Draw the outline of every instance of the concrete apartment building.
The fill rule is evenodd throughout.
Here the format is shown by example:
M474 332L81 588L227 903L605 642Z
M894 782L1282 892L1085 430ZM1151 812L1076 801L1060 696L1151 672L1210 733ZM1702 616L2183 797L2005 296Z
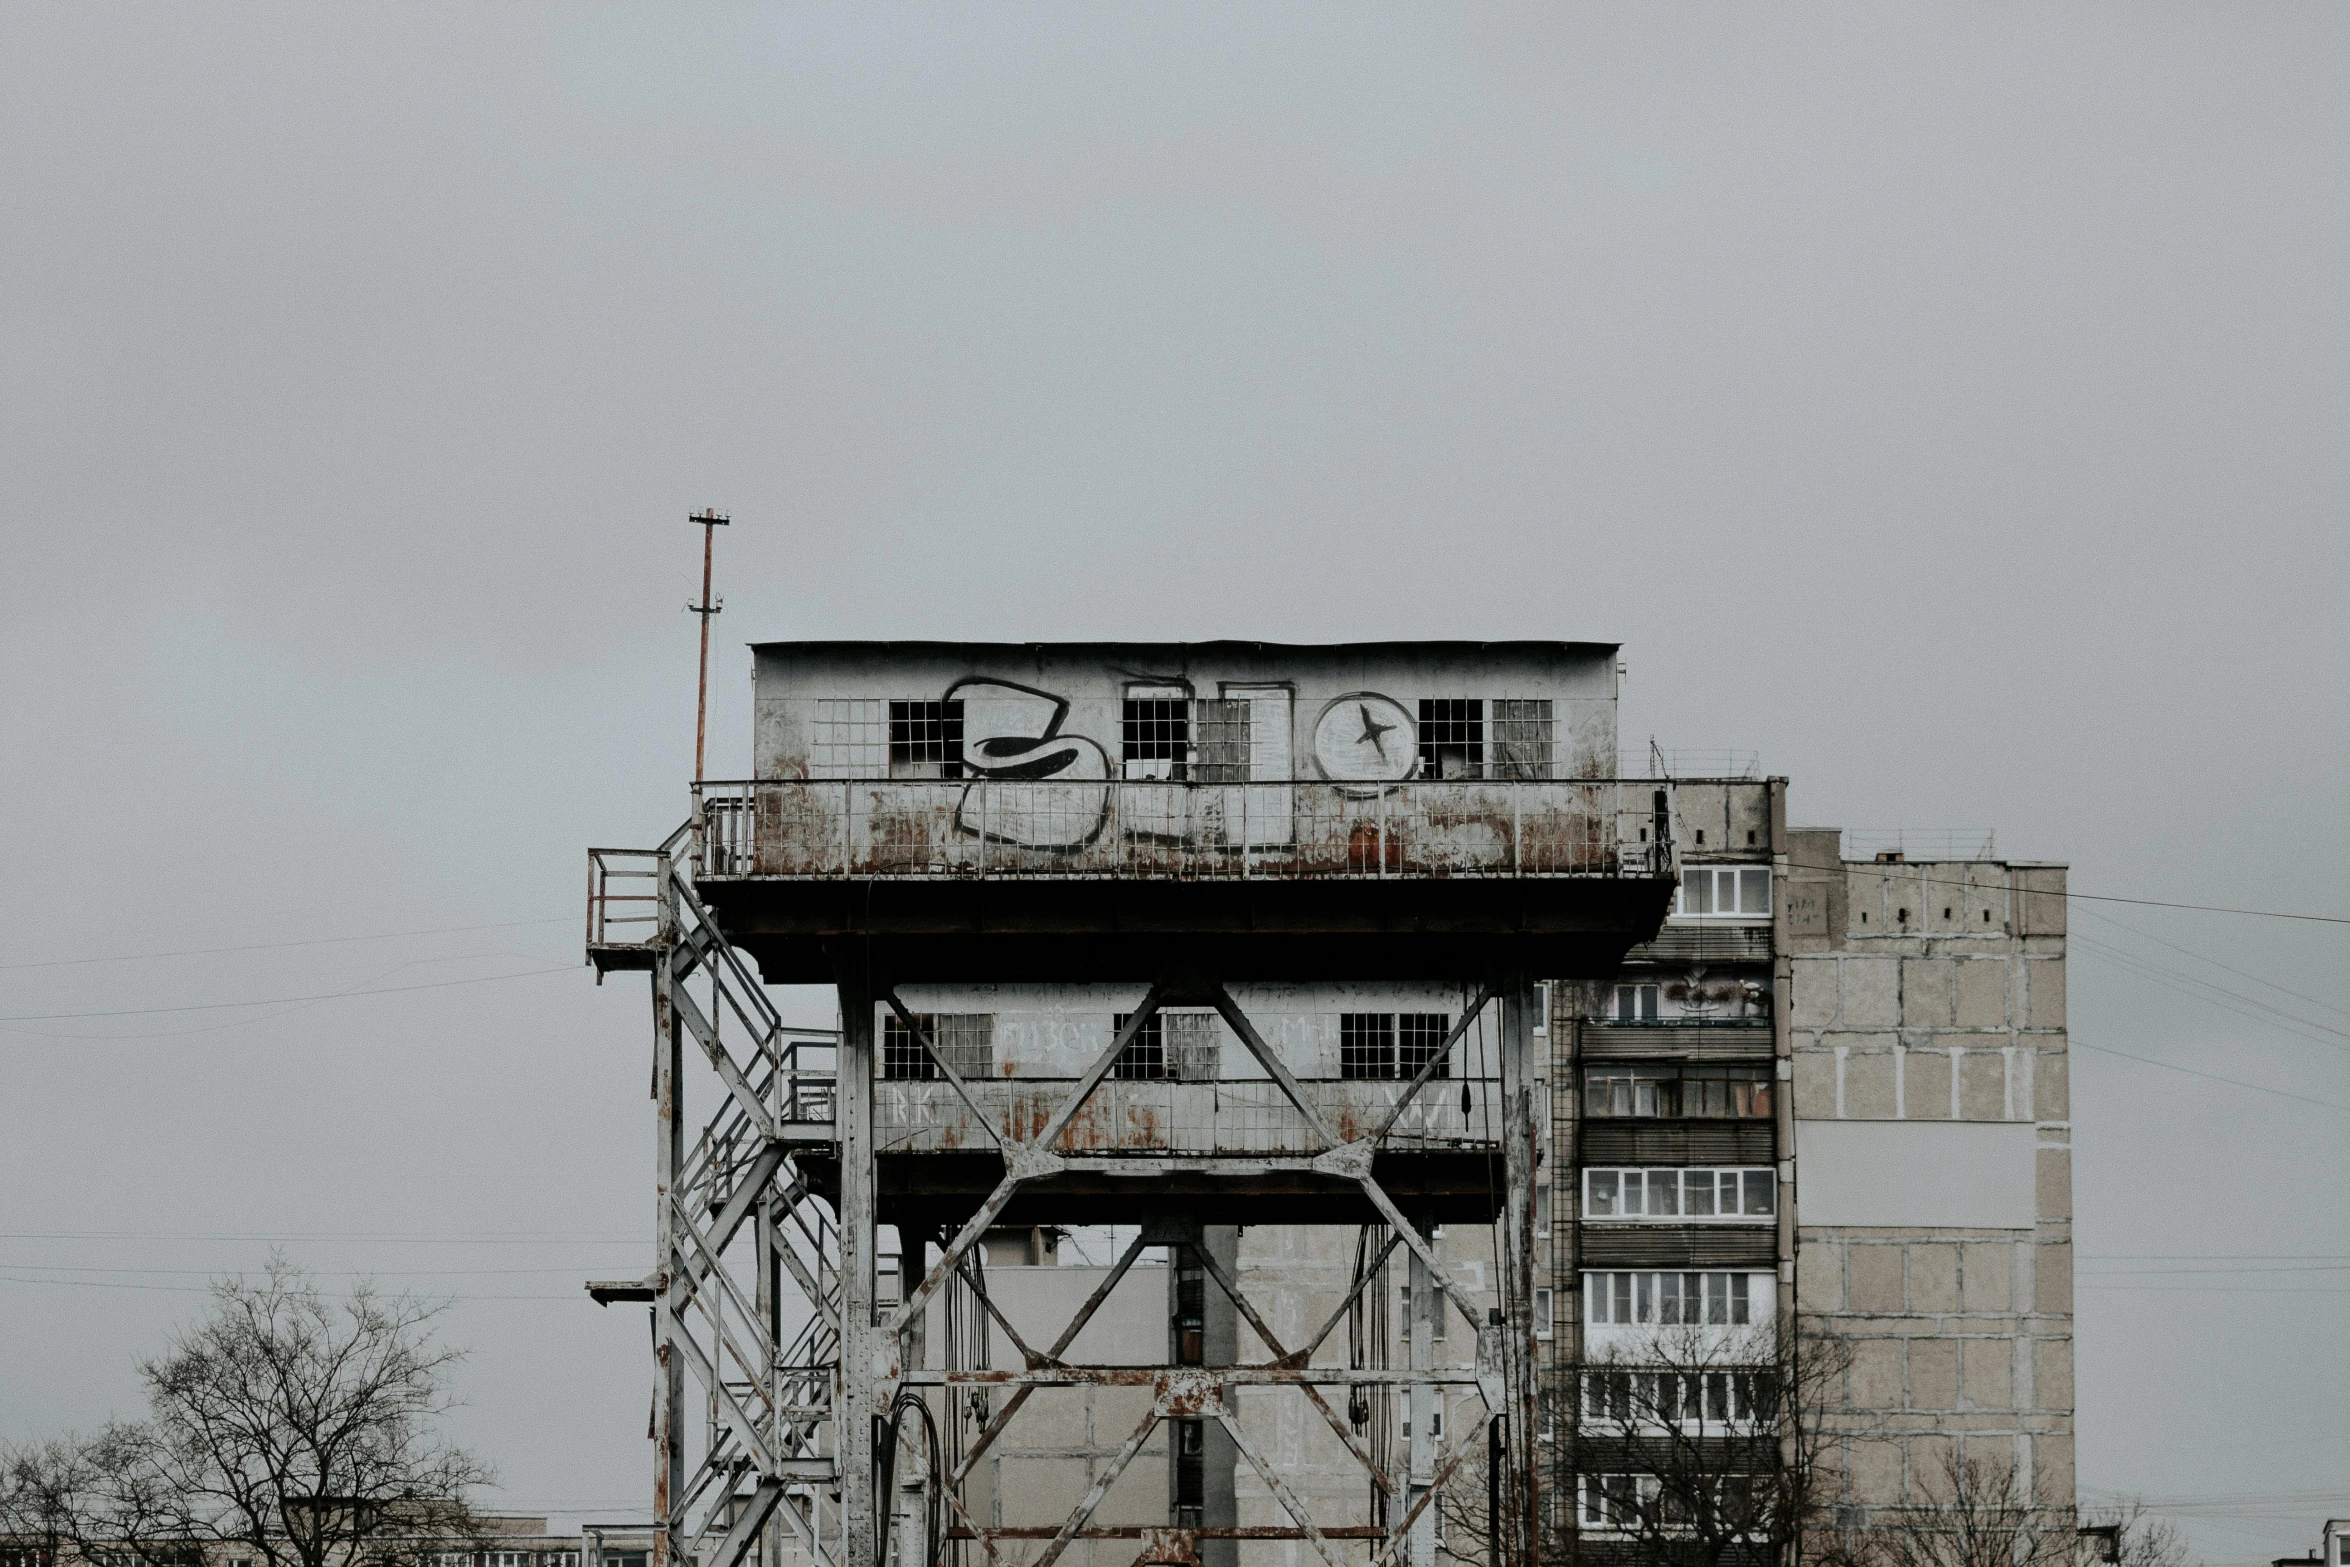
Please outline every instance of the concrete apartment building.
M690 1033L724 1077L721 1116L694 1151L674 1142L661 1178L692 1194L653 1278L600 1296L653 1301L662 1355L656 1547L707 1563L862 1558L861 1486L879 1499L878 1547L909 1563L943 1529L957 1562L1200 1565L1486 1561L1498 1513L1508 1562L1634 1559L1646 1539L1750 1516L1788 1431L1808 1430L1809 1528L1867 1530L1933 1501L1949 1453L2009 1464L2068 1527L2074 1504L2063 868L1976 857L1847 857L1838 831L1789 827L1785 779L1618 777L1615 648L1596 644L822 644L759 648L754 779L698 787L694 820L657 858L666 935L649 944L604 937L592 858L590 951L602 968L653 968L669 1090ZM740 984L752 967L763 983L836 983L843 1002L839 1065L818 1064ZM765 1053L746 1070L681 987L698 964ZM1704 1470L1699 1523L1677 1514L1667 1462ZM874 1477L834 1432L887 1418ZM756 1281L714 1294L731 1249L756 1234ZM708 1390L706 1426L686 1401L688 1369ZM719 1331L696 1348L693 1290ZM785 1306L790 1272L820 1309Z
M1633 949L1613 980L1553 987L1549 1225L1539 1226L1556 1324L1549 1339L1555 1522L1563 1538L1620 1538L1588 1466L1614 1447L1622 1380L1590 1368L1639 1355L1626 1337L1658 1329L1695 1287L1709 1327L1741 1308L1752 1327L1789 1314L1833 1345L1813 1384L1824 1516L1839 1528L1877 1527L1942 1494L1951 1451L2015 1471L2048 1508L2074 1508L2070 1125L2065 1022L2064 867L1973 857L1844 856L1838 831L1788 827L1785 779L1682 780L1677 791L1684 836L1683 889L1658 937ZM1726 1409L1706 1409L1690 1430L1742 1428L1734 1387ZM1579 1474L1575 1441L1598 1430Z

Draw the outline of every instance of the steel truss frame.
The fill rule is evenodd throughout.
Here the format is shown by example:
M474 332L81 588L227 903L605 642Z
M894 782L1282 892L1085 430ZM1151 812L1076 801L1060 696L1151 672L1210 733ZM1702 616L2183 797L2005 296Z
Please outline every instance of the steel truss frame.
M1010 1394L960 1454L947 1455L943 1490L955 1537L978 1541L992 1567L1007 1567L1000 1541L1045 1539L1026 1567L1053 1567L1073 1540L1137 1539L1144 1564L1195 1564L1198 1539L1302 1539L1328 1567L1434 1567L1434 1499L1493 1426L1534 1430L1532 1223L1536 1115L1532 1035L1537 993L1528 975L1489 979L1374 1132L1342 1138L1219 980L1184 973L1160 979L1035 1135L1017 1138L993 1126L966 1082L892 987L841 969L839 1036L786 1027L696 895L677 853L691 833L684 828L650 858L659 919L651 967L656 1055L656 1270L642 1282L589 1286L599 1300L648 1300L654 1325L655 1567L739 1567L756 1552L771 1567L789 1536L821 1567L882 1567L889 1543L885 1504L875 1491L882 1435L901 1393L1003 1386ZM1169 1005L1211 1005L1309 1127L1319 1147L1306 1157L1245 1162L1310 1170L1351 1183L1387 1224L1410 1269L1409 1366L1380 1371L1311 1364L1379 1268L1368 1268L1309 1339L1289 1347L1180 1219L1146 1225L1047 1350L1027 1345L980 1290L974 1293L1021 1354L1021 1370L927 1369L911 1354L927 1303L970 1269L975 1246L1029 1181L1136 1160L1055 1147L1087 1100L1152 1017ZM1496 1001L1501 1018L1504 1309L1481 1321L1434 1254L1426 1216L1407 1213L1372 1174L1375 1155L1462 1035ZM897 1303L877 1300L873 1101L876 1006L887 1006L995 1143L1005 1168L995 1187ZM1083 1499L1056 1529L984 1526L963 1507L963 1484L1038 1387L1148 1387L1151 1406ZM1270 1354L1264 1362L1226 1367L1074 1365L1061 1359L1147 1246L1186 1243ZM1213 1419L1290 1520L1289 1527L1169 1528L1094 1525L1093 1512L1163 1420ZM1387 1526L1321 1526L1235 1417L1234 1388L1295 1387L1392 1504ZM1413 1415L1406 1472L1386 1474L1321 1389L1386 1384L1407 1391ZM1494 1516L1495 1567L1530 1565L1536 1513L1532 1464L1513 1467ZM723 1101L689 1148L681 1079L688 1038L724 1087ZM1439 1388L1475 1387L1491 1419L1466 1426L1440 1451L1431 1432ZM1436 1368L1432 1330L1447 1302L1476 1337L1473 1370ZM813 1193L801 1157L838 1148L839 1188L829 1205ZM688 1386L703 1396L701 1452L688 1466ZM1154 1153L1152 1165L1208 1171L1236 1161Z

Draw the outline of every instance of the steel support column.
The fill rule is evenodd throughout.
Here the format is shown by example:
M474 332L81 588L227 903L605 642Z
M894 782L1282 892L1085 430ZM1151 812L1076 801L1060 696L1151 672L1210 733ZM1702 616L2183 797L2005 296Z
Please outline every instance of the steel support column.
M1501 988L1500 1056L1505 1123L1503 1130L1505 1194L1500 1265L1506 1269L1503 1368L1509 1408L1495 1412L1507 1420L1499 1452L1505 1456L1504 1505L1493 1567L1531 1563L1537 1539L1538 1486L1529 1438L1536 1429L1538 1399L1534 1373L1534 1189L1538 1174L1537 1114L1547 1116L1547 1106L1539 1106L1533 1029L1541 992L1529 976L1517 975Z
M652 1567L674 1567L688 1558L682 1523L682 1488L685 1483L685 1361L679 1342L682 1336L670 1285L684 1268L676 1229L673 1197L684 1161L684 1123L682 1097L682 1028L675 1002L678 982L665 958L654 971L652 991L655 1045L651 1092L656 1106L656 1264L653 1305L656 1376L652 1429L656 1450ZM667 938L677 930L678 916L671 861L664 855L658 864L658 912L662 937Z
M841 1354L834 1402L843 1550L840 1567L879 1567L882 1547L880 1509L889 1504L875 1496L875 1453L879 1428L895 1393L896 1354L877 1322L875 1152L872 1125L875 1061L874 996L855 954L845 963L838 984L841 1033L836 1058L836 1123L840 1151L839 1260Z

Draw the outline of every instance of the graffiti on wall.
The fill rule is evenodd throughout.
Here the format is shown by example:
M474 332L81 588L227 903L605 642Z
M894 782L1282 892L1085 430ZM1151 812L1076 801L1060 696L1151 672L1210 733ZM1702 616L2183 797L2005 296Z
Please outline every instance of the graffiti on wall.
M962 771L971 782L958 801L954 827L963 834L1022 848L1065 850L1091 846L1111 826L1111 784L1121 773L1108 747L1090 736L1066 732L1072 702L1058 693L994 677L967 677L950 684L942 698L962 709ZM1250 818L1245 834L1254 845L1288 841L1288 789L1251 781L1243 735L1234 771L1210 780L1230 787L1130 786L1117 802L1121 838L1164 844L1231 841L1244 811ZM1312 728L1311 757L1319 773L1352 794L1374 794L1415 775L1420 765L1417 724L1402 702L1381 693L1357 690L1326 702ZM1288 697L1283 694L1277 711L1279 766L1286 775ZM1247 715L1248 703L1225 702Z
M1096 842L1109 821L1111 764L1107 750L1092 738L1062 732L1071 706L1067 698L1029 686L987 678L965 678L948 687L944 700L961 704L963 716L963 767L968 777L989 783L1025 783L1024 789L965 788L956 810L956 830L991 841L1029 848L1074 850Z

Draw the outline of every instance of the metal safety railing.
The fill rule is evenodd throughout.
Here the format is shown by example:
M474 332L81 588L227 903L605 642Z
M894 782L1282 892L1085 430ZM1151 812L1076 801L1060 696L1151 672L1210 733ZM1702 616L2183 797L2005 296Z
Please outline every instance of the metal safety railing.
M696 785L694 851L698 875L808 877L1074 877L1208 879L1671 876L1677 874L1674 786L1669 780L1418 780L1381 784L1311 781L1189 782L862 778L710 782Z
M1261 1078L1192 1082L1164 1079L1103 1081L1093 1090L1056 1143L1057 1151L1079 1154L1265 1156L1302 1156L1323 1147L1306 1118L1273 1080ZM874 1085L874 1127L878 1147L887 1152L938 1152L989 1147L1041 1125L1074 1089L1074 1079L1014 1077L976 1080L965 1086L988 1123L980 1127L969 1104L944 1081L884 1079ZM1497 1078L1433 1079L1405 1105L1384 1142L1390 1149L1498 1147L1505 1121ZM1404 1080L1308 1079L1299 1081L1307 1102L1342 1139L1353 1139L1387 1123L1408 1084Z

